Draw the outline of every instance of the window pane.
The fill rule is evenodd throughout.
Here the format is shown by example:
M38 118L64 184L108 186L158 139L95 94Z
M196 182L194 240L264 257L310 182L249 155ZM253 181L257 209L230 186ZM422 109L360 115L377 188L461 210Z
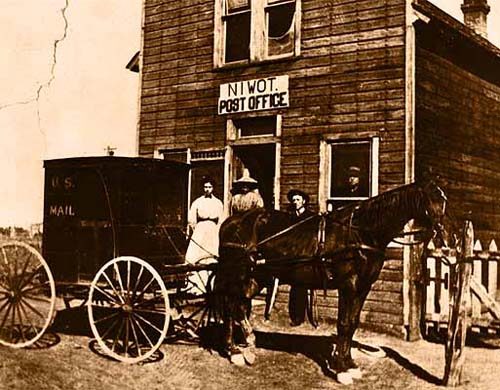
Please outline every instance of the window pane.
M240 137L259 136L264 135L275 135L276 131L276 119L275 115L270 117L259 117L253 118L237 119L233 120L233 124L238 130Z
M294 25L295 3L288 3L267 8L268 24L268 53L270 56L290 53L294 52Z
M225 62L231 62L241 60L248 59L250 54L250 12L245 12L225 17L226 33Z
M269 25L268 29L269 37L274 38L280 38L285 34L289 32L292 27L293 18L295 13L295 3L288 3L280 5L271 7L267 9L268 14L269 18Z
M331 145L331 190L330 197L368 197L370 194L370 142L360 142L358 143L340 143Z

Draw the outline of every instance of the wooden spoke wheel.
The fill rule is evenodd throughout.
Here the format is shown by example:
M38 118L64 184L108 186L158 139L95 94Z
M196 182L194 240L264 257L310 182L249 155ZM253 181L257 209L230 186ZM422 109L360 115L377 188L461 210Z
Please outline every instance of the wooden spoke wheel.
M180 292L175 296L174 305L181 314L174 323L176 335L192 341L199 341L202 332L206 329L219 323L222 317L219 314L217 296L213 290L215 274L214 272L201 270L201 271L190 271L187 276L187 287Z
M135 257L118 257L105 264L97 273L90 287L88 304L88 315L92 332L102 350L110 356L120 361L134 363L150 358L160 346L166 335L169 326L170 310L168 294L163 281L157 271L145 261Z
M50 325L53 319L56 298L54 281L48 265L38 251L25 243L13 241L0 244L0 344L11 347L20 348L32 345L41 337Z

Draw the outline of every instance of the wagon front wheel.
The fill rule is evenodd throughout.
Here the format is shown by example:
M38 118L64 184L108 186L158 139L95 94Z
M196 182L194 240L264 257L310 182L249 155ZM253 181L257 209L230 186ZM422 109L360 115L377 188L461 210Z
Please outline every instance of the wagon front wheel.
M134 363L144 360L150 357L158 350L166 335L169 326L170 310L168 294L163 281L157 271L146 262L138 258L125 256L116 258L108 262L99 270L91 284L88 303L88 315L92 332L102 350L108 355L120 361Z
M11 347L18 348L30 346L40 339L51 323L53 318L56 298L54 281L48 265L36 249L22 242L11 241L0 244L0 344Z

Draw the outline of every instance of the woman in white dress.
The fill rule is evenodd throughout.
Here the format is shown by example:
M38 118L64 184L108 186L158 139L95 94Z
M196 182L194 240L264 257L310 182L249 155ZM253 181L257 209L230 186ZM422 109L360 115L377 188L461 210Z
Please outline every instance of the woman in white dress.
M219 229L223 216L223 202L213 195L213 186L214 182L211 178L203 177L203 184L204 194L196 199L191 206L188 215L188 220L189 228L192 233L186 253L185 257L185 261L190 264L207 263L213 262L218 255L219 237L218 239ZM201 271L189 278L193 285L192 292L199 290L200 293L204 291L209 275L208 271Z

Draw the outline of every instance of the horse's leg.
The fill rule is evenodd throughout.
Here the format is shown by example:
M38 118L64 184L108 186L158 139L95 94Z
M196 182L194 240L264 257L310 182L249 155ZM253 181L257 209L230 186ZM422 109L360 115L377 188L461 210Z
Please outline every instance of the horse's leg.
M224 305L223 306L222 316L223 324L223 349L230 357L230 352L233 346L233 320L230 306L229 297L224 296L223 301Z
M225 345L224 348L231 362L232 363L241 366L245 364L245 360L241 351L234 343L234 324L237 317L238 304L235 301L235 297L226 297L226 302L224 310L224 316L223 320L224 326L224 341Z
M352 383L352 378L360 378L361 374L351 355L351 348L352 338L359 323L360 312L369 290L361 292L359 290L359 277L356 275L352 275L339 290L339 308L337 324L337 342L333 354L329 360L330 366L337 374L338 381L344 384L348 384Z
M358 367L352 358L351 351L352 341L354 334L357 329L359 325L361 310L368 294L370 290L371 284L366 288L362 288L357 291L352 300L352 305L350 309L349 320L349 324L346 337L347 339L347 351L345 359L346 365L348 368L348 372L352 378L356 379L360 379L362 375Z
M245 299L242 303L241 311L242 310L243 317L240 321L240 325L242 333L243 333L244 341L243 355L245 362L251 365L255 362L255 355L253 349L255 346L255 336L249 319L251 312L251 299Z
M351 355L351 349L352 339L355 332L359 325L361 310L374 282L378 277L383 265L383 259L377 263L375 259L371 259L371 266L364 274L351 276L342 289L339 289L339 313L337 326L338 332L337 348L333 357L332 362L333 367L337 368L339 372L348 371L353 378L360 378L361 374Z
M350 345L352 334L350 327L352 323L351 319L352 313L352 309L354 302L355 290L353 281L349 280L342 288L339 288L339 303L337 325L337 339L335 349L332 345L332 354L329 359L330 368L336 372L338 381L344 384L348 384L352 383L352 377L346 373L352 364L350 357Z

